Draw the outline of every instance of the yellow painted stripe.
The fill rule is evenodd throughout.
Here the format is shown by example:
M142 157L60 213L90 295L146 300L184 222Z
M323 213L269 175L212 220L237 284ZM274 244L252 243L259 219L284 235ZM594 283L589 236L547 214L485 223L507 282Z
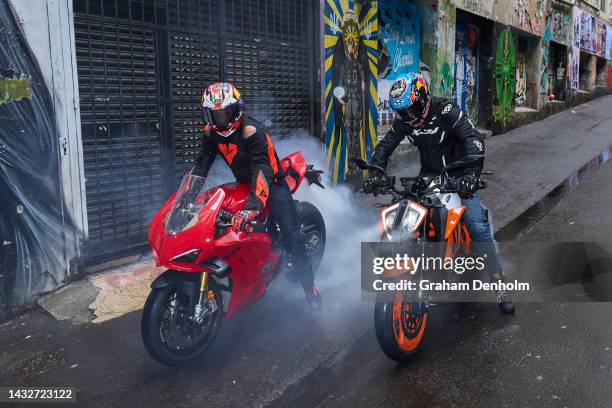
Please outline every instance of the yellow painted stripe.
M376 87L375 87L373 82L371 80L370 85L370 90L371 96L374 101L378 101L378 95Z
M340 12L337 8L334 1L332 0L326 0L327 3L330 7L336 16L338 17L339 21L342 21L342 17L344 13L344 11Z
M370 132L370 136L373 148L374 147L376 147L378 143L377 136L374 125L374 119L372 116L371 111L369 114L370 118L369 123Z
M328 149L326 163L326 167L329 169L331 161L332 154L335 138L335 133L336 129L334 124L330 138L330 141Z
M332 82L330 81L327 86L324 93L326 98L327 98L327 95L328 97L330 90L331 92L331 88Z
M369 63L370 71L373 73L374 77L377 77L378 74L377 69L377 65L373 62L370 59ZM373 99L376 100L378 99Z
M349 0L340 0L340 4L342 9L342 16L344 16L344 15L349 8L348 1ZM330 0L329 0L333 5L334 2ZM354 8L357 9L357 7Z
M375 49L377 49L377 40L365 40L363 41L365 45Z
M327 48L333 47L337 44L339 37L338 35L332 35L326 34L324 37L324 47Z
M330 69L333 62L333 54L332 54L325 60L324 71L326 72Z
M328 120L331 112L334 102L332 99L332 101L327 107L325 117L326 117L326 121Z
M334 185L337 184L338 180L339 160L339 156L341 148L342 143L343 135L342 129L340 129L339 134L339 141L336 149L335 150L335 157L334 170L332 182Z
M363 126L360 126L359 138L360 144L360 158L365 159L366 156L365 151L365 145L364 130L365 130Z
M367 13L363 19L363 20L361 21L366 22L376 15L378 10L377 11L377 7L370 7Z

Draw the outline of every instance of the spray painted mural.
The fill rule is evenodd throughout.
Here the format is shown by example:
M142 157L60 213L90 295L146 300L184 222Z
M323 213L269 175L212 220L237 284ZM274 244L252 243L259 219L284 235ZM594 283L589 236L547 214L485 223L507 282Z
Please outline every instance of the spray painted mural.
M59 147L52 99L38 66L6 2L0 2L0 96L0 235L0 315L8 308L30 302L35 295L56 288L65 282L69 268L65 250L71 235L68 229L73 227L63 203L60 182Z
M581 19L582 11L577 7L573 7L572 12L573 40L571 50L571 60L568 66L568 73L570 80L570 89L579 89L580 60L581 29Z
M578 9L580 29L579 28L580 36L579 34L580 42L580 48L584 51L592 53L596 53L597 47L596 18L580 9Z
M512 118L514 113L513 103L516 81L515 65L516 59L514 38L510 29L506 28L500 33L497 44L496 53L495 81L496 87L497 104L493 108L493 118L504 128Z
M554 41L565 45L569 45L571 25L571 16L562 9L558 8L553 8L553 9L550 21L550 39Z
M605 52L606 30L606 26L602 21L598 19L596 23L596 54L601 57L605 57Z
M361 4L351 0L326 0L324 20L325 26L325 63L325 117L327 157L327 166L331 170L334 183L361 178L361 173L350 159L357 157L369 159L377 142L376 132L377 96L378 29L377 2L373 1L367 4Z
M515 5L515 11L517 15L519 27L525 31L540 34L543 28L544 12L545 9L544 0L516 0Z
M379 26L380 30L379 47L378 82L378 137L384 136L389 129L395 115L389 106L388 97L391 86L395 79L402 74L420 71L421 22L419 9L415 6L400 0L390 0L379 4Z
M456 40L454 64L454 73L453 100L460 106L463 111L467 112L474 122L477 122L478 104L477 96L478 70L478 27L472 24L468 24L458 21L456 28Z
M515 97L515 104L520 106L521 105L525 105L527 101L527 83L526 60L526 56L523 54L517 54L516 59L516 74Z

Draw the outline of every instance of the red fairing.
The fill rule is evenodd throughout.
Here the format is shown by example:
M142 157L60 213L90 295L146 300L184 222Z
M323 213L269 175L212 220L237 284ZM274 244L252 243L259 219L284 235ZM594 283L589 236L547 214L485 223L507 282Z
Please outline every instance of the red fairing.
M243 209L250 193L250 183L228 183L200 193L192 202L196 205L203 205L195 217L181 231L174 234L168 234L164 225L177 197L176 193L162 206L152 219L149 231L149 240L157 266L188 273L201 273L206 269L201 265L210 258L219 257L226 261L231 269L227 277L230 281L227 308L224 318L228 318L260 297L264 295L268 283L278 271L280 254L273 252L271 238L266 232L235 232L229 227L217 229L216 224L220 209L233 213ZM287 174L287 180L292 191L296 190L303 178L307 168L307 164L300 152L295 152L281 161L283 168ZM194 253L199 250L196 260L184 261L176 261L181 256ZM265 208L259 219L264 219L269 210ZM192 179L187 179L186 189Z
M289 155L281 160L281 166L285 174L285 179L292 193L296 191L299 187L302 181L307 170L307 163L303 156L301 152L297 151Z

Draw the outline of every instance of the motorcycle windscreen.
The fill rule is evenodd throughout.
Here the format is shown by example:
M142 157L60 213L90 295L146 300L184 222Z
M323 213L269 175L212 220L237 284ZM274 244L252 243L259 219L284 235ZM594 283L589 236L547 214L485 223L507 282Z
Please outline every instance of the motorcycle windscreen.
M195 225L198 219L198 215L203 208L210 202L212 197L222 190L216 189L207 190L206 178L199 176L187 174L184 178L177 192L172 208L168 214L164 224L166 233L171 235L175 235Z

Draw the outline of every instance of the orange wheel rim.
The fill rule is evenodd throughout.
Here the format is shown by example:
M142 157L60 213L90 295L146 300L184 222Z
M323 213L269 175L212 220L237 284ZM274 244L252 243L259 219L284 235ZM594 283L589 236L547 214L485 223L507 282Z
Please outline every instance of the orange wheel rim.
M416 316L410 309L410 303L403 301L403 296L399 291L395 295L393 303L393 325L394 335L398 345L402 350L407 352L415 350L421 341L426 327L428 313L426 312L421 316Z

